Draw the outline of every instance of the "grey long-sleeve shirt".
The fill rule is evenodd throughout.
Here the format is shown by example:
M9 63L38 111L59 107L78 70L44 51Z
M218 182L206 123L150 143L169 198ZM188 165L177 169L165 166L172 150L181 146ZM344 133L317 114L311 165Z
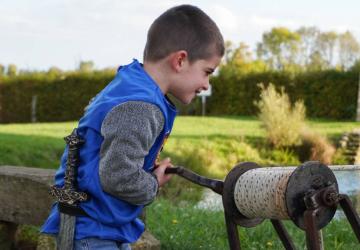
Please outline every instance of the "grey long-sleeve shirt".
M116 197L135 205L145 205L151 203L155 197L158 189L158 183L156 179L153 175L143 170L144 159L158 136L162 130L164 125L164 118L162 112L156 105L144 102L136 101L129 101L114 107L106 116L102 124L101 131L104 140L101 146L99 172L101 185L104 191Z

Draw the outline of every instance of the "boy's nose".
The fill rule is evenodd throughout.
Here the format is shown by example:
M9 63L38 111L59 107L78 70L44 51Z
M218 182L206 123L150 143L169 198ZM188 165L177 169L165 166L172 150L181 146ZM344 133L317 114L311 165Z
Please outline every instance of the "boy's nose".
M210 86L209 81L206 81L206 82L203 88L204 90L208 90L209 88L209 84Z

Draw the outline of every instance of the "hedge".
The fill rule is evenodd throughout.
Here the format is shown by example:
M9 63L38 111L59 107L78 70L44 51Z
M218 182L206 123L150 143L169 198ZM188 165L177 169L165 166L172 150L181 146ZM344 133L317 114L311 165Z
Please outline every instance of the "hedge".
M307 110L307 115L311 117L343 120L355 118L356 112L358 81L358 73L330 70L318 72L307 72L299 74L293 74L286 72L274 72L252 73L244 75L238 74L219 74L211 79L213 87L213 95L207 99L207 114L214 115L255 115L257 111L254 102L259 97L259 89L257 85L261 82L265 84L272 83L279 88L284 87L291 100L303 99ZM111 81L114 76L114 72L97 71L90 73L73 73L56 77L48 77L44 74L35 76L31 74L3 80L0 84L0 123L31 122L31 104L33 96L37 96L37 102L36 115L37 121L43 122L76 120L81 117L84 108L93 97ZM178 105L180 114L201 115L201 98L197 98L190 106Z
M14 79L10 82L0 84L0 104L1 108L0 119L1 123L27 122L31 122L31 104L33 96L37 96L36 115L37 121L43 122L75 120L81 117L84 108L88 103L90 99L110 82L113 77L111 73L95 73L83 74L77 73L60 78L50 80L46 78L38 79L35 82L31 76Z
M255 115L257 111L253 101L258 100L260 91L258 87L258 83L264 83L265 85L272 83L279 88L284 87L290 98L293 102L300 99L304 100L307 111L307 116L314 118L322 118L343 120L354 119L356 115L356 110L358 86L358 73L352 72L342 72L332 70L328 71L314 72L309 72L298 74L292 74L284 72L271 72L242 75L221 75L212 79L214 94L209 100L208 107L213 115L227 114L232 115Z

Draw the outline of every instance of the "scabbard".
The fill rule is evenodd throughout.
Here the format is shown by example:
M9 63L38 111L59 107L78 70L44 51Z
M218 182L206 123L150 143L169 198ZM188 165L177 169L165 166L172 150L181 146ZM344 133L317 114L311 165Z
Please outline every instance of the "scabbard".
M74 244L74 237L75 229L76 217L68 214L60 213L60 226L58 235L57 240L57 250L73 250Z

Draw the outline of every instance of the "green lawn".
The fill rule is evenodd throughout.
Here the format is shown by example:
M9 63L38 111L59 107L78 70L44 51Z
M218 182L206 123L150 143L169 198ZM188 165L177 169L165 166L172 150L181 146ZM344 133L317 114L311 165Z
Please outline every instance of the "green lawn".
M263 147L266 143L264 137L265 133L257 119L252 117L187 117L179 116L175 122L173 131L164 150L164 156L171 156L175 164L184 164L195 170L207 169L208 173L217 176L222 176L238 162L249 160L255 161L261 164L298 164L290 152L277 152ZM0 165L20 165L47 168L57 168L64 145L63 137L69 134L76 125L75 121L58 123L14 124L0 125ZM355 122L343 122L315 120L307 123L314 130L334 140L338 139L342 133L350 131L360 124Z
M260 137L264 136L264 131L261 127L260 122L254 117L199 117L193 116L189 117L185 116L179 116L175 122L173 132L171 137L178 138L198 138L222 136L227 137ZM0 133L3 134L29 135L44 136L56 138L61 138L71 132L77 123L75 122L64 122L60 123L46 123L24 124L4 124L0 125ZM349 131L360 126L359 122L342 121L310 120L308 123L310 127L323 134L334 136L340 135L341 133Z
M179 204L175 206L167 200L160 199L149 206L147 213L147 223L149 230L162 242L162 249L180 250L184 249L199 250L197 249L216 250L229 249L226 229L225 225L223 212L219 211L210 211L197 209L191 204ZM252 249L256 250L261 249L284 249L280 240L268 219L262 223L252 228L238 228L242 249ZM323 230L323 234L325 245L325 249L337 250L360 249L359 245L349 223L345 220L332 220ZM299 229L290 221L285 221L284 224L294 242L297 249L305 249L305 232Z
M170 156L174 164L187 167L201 174L209 176L223 177L236 163L243 161L254 161L264 165L269 164L295 165L300 163L292 151L273 150L268 147L265 138L265 132L256 118L250 117L178 117L175 123L173 131L163 153L163 157ZM166 187L161 190L159 199L148 207L147 220L148 229L162 242L162 249L228 249L227 236L222 212L214 212L195 209L194 204L201 198L201 189L194 185L178 177L174 177L172 181ZM0 125L0 165L9 165L28 166L44 168L57 168L65 144L62 138L70 133L75 126L75 122L56 123L18 124ZM240 229L240 235L243 249L282 249L281 244L269 223L265 222L259 226L251 229ZM350 227L346 221L334 221L324 230L325 249L359 249ZM360 123L317 120L312 120L307 123L309 127L331 139L333 143L344 133L358 127ZM290 222L286 224L299 249L304 249L304 234Z

